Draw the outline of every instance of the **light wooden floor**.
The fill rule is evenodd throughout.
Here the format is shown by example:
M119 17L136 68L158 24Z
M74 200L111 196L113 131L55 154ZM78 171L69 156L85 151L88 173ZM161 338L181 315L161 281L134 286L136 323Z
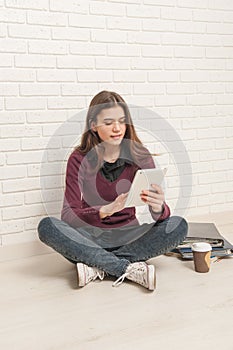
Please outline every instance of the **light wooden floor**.
M232 350L233 300L233 258L223 260L212 264L210 273L200 274L193 271L193 262L184 262L172 257L161 256L150 261L156 266L157 274L157 290L152 293L129 281L116 288L112 288L112 280L96 281L81 289L77 289L75 267L56 253L47 254L4 262L0 263L1 288L0 295L1 308L0 329L0 349L5 350L52 350L131 349L141 350L158 349L166 350L181 349L214 349ZM226 213L197 219L198 222L211 221L216 223L221 233L233 243L233 213Z

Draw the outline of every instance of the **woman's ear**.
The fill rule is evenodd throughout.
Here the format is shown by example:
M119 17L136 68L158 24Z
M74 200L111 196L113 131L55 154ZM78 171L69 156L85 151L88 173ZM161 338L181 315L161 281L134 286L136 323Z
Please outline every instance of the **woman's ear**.
M94 121L91 121L90 126L91 130L94 132L98 131L97 130L97 129L96 125Z

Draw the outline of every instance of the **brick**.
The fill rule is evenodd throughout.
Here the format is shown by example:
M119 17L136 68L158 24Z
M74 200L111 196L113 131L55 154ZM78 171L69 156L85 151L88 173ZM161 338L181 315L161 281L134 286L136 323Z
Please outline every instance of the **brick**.
M146 72L140 71L116 71L112 74L114 75L114 79L112 79L116 82L120 81L125 82L145 82L146 80Z
M202 34L206 32L206 24L201 22L191 22L183 21L179 21L175 23L175 31L178 33L202 33Z
M193 94L196 92L196 88L195 84L191 83L170 83L166 84L166 90L167 94L183 94L187 95L189 94Z
M5 111L4 112L0 112L0 124L4 125L5 124L24 124L25 120L25 113L20 111L15 112L11 112Z
M4 138L31 137L37 137L41 135L41 127L39 126L31 126L16 124L15 125L7 126L1 126L1 128L2 132L1 137Z
M5 194L1 196L0 208L3 207L1 208L23 205L24 201L24 197L22 193L19 193L15 194Z
M130 58L124 57L118 57L117 60L113 57L96 57L95 61L96 61L95 65L96 69L111 69L117 70L126 69L130 69Z
M187 58L185 57L192 58L201 58L205 57L205 48L194 47L190 47L186 46L188 47L175 47L174 50L174 56L178 58L182 57Z
M206 9L208 6L208 1L206 0L202 1L204 0L194 0L196 1L190 0L178 0L178 4L177 2L178 7L193 8L202 8Z
M194 69L199 70L225 70L225 61L224 63L222 59L216 59L212 58L212 59L200 59L195 60L194 65Z
M95 61L94 57L82 57L76 56L72 55L74 56L58 57L57 60L57 67L60 68L68 68L75 69L73 68L85 69L89 69L87 68L93 69L95 65Z
M126 15L125 6L124 4L104 3L93 1L89 3L91 4L90 5L89 9L91 14L103 16L124 16Z
M132 58L131 63L131 68L133 69L148 70L148 66L150 69L150 70L155 69L156 70L164 69L164 60L160 58L151 58L141 57L139 58Z
M42 27L38 27L26 25L19 24L21 25L13 24L11 25L9 25L8 28L9 37L18 38L24 38L43 39L49 39L50 37L50 32L49 28Z
M62 42L55 42L41 41L37 40L39 41L30 41L28 45L28 49L29 53L36 54L54 54L58 55L60 54L62 55L67 53L67 44Z
M233 53L233 48L231 47L217 47L219 48L211 47L207 47L206 50L206 57L209 58L225 58L232 57Z
M12 151L16 151L19 150L20 146L20 140L4 139L0 139L0 148L2 152Z
M197 135L198 139L209 138L224 138L225 136L225 128L212 128L210 129L201 129L197 130Z
M60 163L61 162L52 162L51 164L43 163L40 165L34 165L34 167L38 168L38 173L37 175L49 176L52 175L56 176L60 175L64 176L65 174L65 165ZM48 190L45 191L45 190L42 192L47 192L49 193L44 193L44 197L46 194L46 198L50 196L52 191ZM28 165L28 170L31 169L31 176L33 175L33 171L31 168L33 167L30 165ZM56 197L55 196L54 193L52 197ZM35 174L35 170L34 168L34 172ZM55 198L53 198L54 201ZM70 137L69 138L70 140Z
M20 84L20 95L23 96L54 96L59 95L60 89L58 85L56 84L49 84L51 83L44 84L40 83L34 84L27 83L29 84Z
M104 29L105 27L105 18L103 17L99 17L92 15L82 15L72 14L70 15L69 16L69 25L72 27L84 28L88 28L95 29L93 28ZM70 28L71 30L75 28Z
M73 42L75 43L70 44L69 52L72 54L83 55L87 56L90 55L96 56L101 55L101 56L106 55L107 55L107 48L106 44L102 43L96 43L90 42L86 43L82 42L77 43Z
M207 128L210 126L211 122L210 118L193 118L185 119L185 117L182 121L182 128L185 129L192 129ZM210 148L214 146L213 145L211 142ZM202 143L200 143L200 148L202 145ZM210 142L212 141L207 141ZM193 146L192 144L192 146L191 149ZM198 142L199 144L199 141Z
M187 104L190 105L194 105L192 106L198 105L196 106L205 105L213 105L215 102L215 96L212 94L207 94L203 95L195 95L187 96Z
M57 123L64 122L66 121L66 115L64 112L58 111L53 111L49 110L51 111L37 111L27 112L27 122L31 124L32 123L38 124L45 123L56 123L56 127L57 125Z
M13 57L12 55L4 54L2 52L1 57L0 67L9 67L13 66Z
M147 46L142 46L142 56L145 57L173 57L173 49L170 47L165 47L167 46L161 47L163 46L159 46L145 45Z
M121 30L134 31L138 31L141 27L141 23L140 19L132 18L118 18L110 17L108 18L107 19L107 28L117 30L117 29Z
M67 83L61 85L61 95L64 96L82 96L82 95L86 96L90 96L90 95L94 96L99 90L99 86L97 83L81 84L83 83L71 84Z
M48 101L48 109L68 109L83 108L86 106L86 102L84 97L67 97L63 98L57 97L59 98L49 98Z
M226 170L227 171L231 169L233 169L233 161L228 159L226 160L220 160L219 162L219 160L213 163L212 168L214 172L218 171L222 171ZM232 143L233 145L233 142Z
M210 78L211 81L216 82L233 82L233 72L231 71L214 71L216 72L212 72Z
M35 229L34 230L25 232L24 230L21 232L14 233L3 235L2 236L2 244L5 246L10 246L11 244L15 244L26 243L34 241L38 241L38 238Z
M167 32L171 32L175 31L175 23L169 20L156 19L152 18L154 19L147 18L149 19L142 19L142 30L144 31L148 31Z
M13 83L14 84L4 83L0 83L0 96L17 96L19 92L19 90L18 85Z
M207 27L206 32L212 34L225 34L229 35L229 33L231 33L233 29L233 24L229 23L207 23Z
M131 57L140 56L140 52L141 50L140 45L135 45L131 46L126 44L109 44L107 48L108 55L111 56Z
M49 136L53 136L56 132L58 128L58 127L57 123L52 123L51 121L51 123L47 125L43 125L42 128L42 135L46 137ZM65 114L63 110L62 112L60 112L61 113ZM59 112L60 111L56 111L56 113L59 113ZM54 113L52 110L51 113Z
M135 83L133 86L134 95L135 94L142 94L155 95L164 94L165 92L165 84L159 83L152 83L148 84L144 83Z
M125 1L121 0L123 3L132 4L140 4L141 2L141 0L123 0ZM119 0L111 0L111 2L119 2Z
M233 147L233 143L232 139L228 138L227 139L223 139L219 140L219 139L215 141L215 146L217 150L227 150L225 151L232 149Z
M21 10L4 9L4 11L0 11L0 22L11 23L25 23L26 21L26 15L25 11Z
M11 217L11 220L1 222L0 231L1 234L7 234L7 236L12 236L12 233L19 232L23 232L24 228L24 221L22 220L13 220ZM4 243L5 243L5 238L4 241L3 239ZM15 242L16 241L12 242L15 243Z
M185 59L172 59L174 60L166 59L164 61L164 66L166 70L188 70L194 69L195 65L195 61L192 59L187 58Z
M228 105L226 104L232 105L233 94L228 94L226 95L222 95L216 96L216 104L219 105Z
M0 166L3 166L5 163L5 154L0 154Z
M133 44L131 43L142 44L160 44L161 41L160 36L159 34L152 32L136 32L138 33L133 32L129 32L128 35L128 43Z
M26 53L27 47L26 41L21 40L9 39L0 39L0 52L5 53Z
M126 8L127 13L127 17L138 17L142 19L143 18L159 18L160 16L160 8L155 6L147 6L144 4L142 5L127 5Z
M167 6L176 6L176 1L174 0L163 0L165 1L161 0L144 0L143 3L146 4L156 5Z
M29 150L27 151L34 150L40 150L47 149L48 147L52 149L55 148L60 148L61 146L61 140L55 137L51 139L49 138L26 138L21 140L21 149L22 151Z
M22 97L18 98L11 97L7 97L5 101L6 110L31 110L36 109L34 110L41 109L45 109L46 107L46 99L40 98L36 98L30 97L26 98Z
M179 81L179 73L175 71L154 71L149 71L148 76L148 81L151 82L162 82L167 81L165 82Z
M112 73L111 71L101 70L95 71L83 70L77 72L77 77L79 82L95 82L93 83L100 82L111 82L112 80Z
M6 24L0 23L0 37L2 37L2 38L7 36L7 28Z
M187 72L181 72L180 75L180 80L183 82L196 82L194 81L200 82L198 81L202 82L209 81L210 79L210 73L207 71L191 71Z
M10 220L13 216L16 220L17 218L21 219L26 218L33 216L38 216L38 213L42 213L45 214L45 211L43 207L42 203L40 204L29 205L25 205L18 207L14 207L5 209L3 212L3 220Z
M225 85L221 83L215 83L211 82L213 83L199 83L197 86L197 93L201 94L212 93L216 94L220 93L220 94L225 92Z
M200 117L200 112L199 108L195 108L190 106L186 106L187 105L183 106L178 106L170 110L170 117L173 118L187 118Z
M177 20L175 21L182 20L191 21L192 19L192 11L191 9L179 8L161 8L161 17L162 19Z
M164 95L162 96L157 96L155 97L155 101L156 105L161 106L161 105L168 106L184 105L186 102L186 98L185 96L175 95Z
M42 55L26 55L28 56L22 55L16 55L15 58L15 65L16 67L35 68L52 68L56 67L56 57L47 55L46 56Z
M75 72L68 70L70 71L59 69L53 70L49 70L45 69L37 72L37 78L38 82L73 82L76 80L75 73Z
M221 39L222 45L228 47L226 46L231 47L232 45L232 43L231 36L226 34L227 35L221 35Z
M90 34L89 30L82 29L78 28L69 28L65 27L67 28L53 28L52 31L52 39L66 40L77 41L88 41L90 38Z
M187 46L191 44L192 40L192 36L188 34L178 33L162 33L161 36L161 43L165 45L178 45L180 46L185 45Z
M219 0L214 0L209 4L209 8L211 9L228 10L233 10L233 3L231 1L227 0L223 1Z
M101 30L97 29L97 30L92 31L91 36L91 41L98 42L107 42L105 43L121 42L125 43L127 39L127 33L119 30L111 30L105 31L107 30Z
M14 166L8 166L3 168L0 173L0 179L3 180L13 179L26 178L27 174L27 168L24 166L16 166L12 165ZM10 152L10 147L9 150ZM12 204L14 204L13 202Z
M207 177L206 174L202 174L198 175L199 180L199 184L210 184L221 183L225 181L225 176L222 176L225 174L219 173L209 173L209 174Z
M35 150L37 151L30 151L18 152L16 153L12 152L7 154L7 164L10 165L23 164L40 163L42 158L43 158L44 152L45 151L39 151ZM34 182L29 179L26 178L22 183L22 187L20 182L17 187L17 181L7 185L2 189L5 189L5 192L23 191L31 189L36 189L36 187L33 187ZM23 183L27 187L23 188Z
M28 11L27 16L27 20L28 24L33 24L49 26L66 26L67 24L67 16L66 16L62 13L56 13L41 11Z
M81 0L77 1L71 0L66 0L65 2L62 0L50 0L50 9L51 11L62 12L62 13L67 12L78 13L83 14L87 14L88 12L88 2L85 1L87 0Z
M222 12L220 11L215 11L208 9L194 9L193 12L193 20L199 22L222 22Z
M14 82L27 81L31 82L35 80L35 72L32 70L20 69L14 68L8 69L8 68L6 69L0 69L0 81L10 82Z
M24 202L26 205L31 204L33 205L34 204L42 203L43 201L43 200L42 196L41 191L29 191L31 192L26 192L24 195ZM28 227L27 229L29 229Z
M23 9L31 9L46 10L48 9L48 5L49 1L47 0L6 0L6 7L18 8Z

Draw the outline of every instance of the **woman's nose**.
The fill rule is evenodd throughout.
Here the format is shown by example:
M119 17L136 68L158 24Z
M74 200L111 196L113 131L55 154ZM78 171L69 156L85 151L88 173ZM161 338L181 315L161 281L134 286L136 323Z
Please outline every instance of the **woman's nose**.
M113 124L113 130L120 130L120 123L117 121L116 120Z

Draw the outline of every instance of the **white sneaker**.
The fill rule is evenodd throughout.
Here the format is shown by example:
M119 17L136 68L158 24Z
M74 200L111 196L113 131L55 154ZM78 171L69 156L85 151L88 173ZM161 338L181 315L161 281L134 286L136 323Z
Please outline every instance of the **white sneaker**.
M126 278L141 285L150 290L154 290L156 286L156 282L155 269L153 265L149 265L144 262L138 262L134 263L131 263L127 268L125 273L116 280L113 284L113 286L117 286L121 284L124 280Z
M84 286L90 282L95 280L98 276L100 280L103 280L105 275L105 272L95 267L89 267L89 266L82 263L78 263L76 264L77 272L77 279L79 288Z

